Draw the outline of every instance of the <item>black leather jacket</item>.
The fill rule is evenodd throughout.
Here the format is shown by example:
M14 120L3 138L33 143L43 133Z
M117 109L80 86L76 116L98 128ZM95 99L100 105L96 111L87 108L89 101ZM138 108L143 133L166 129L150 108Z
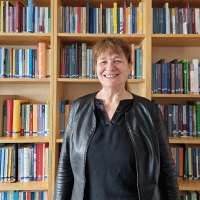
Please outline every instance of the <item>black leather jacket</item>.
M152 102L144 98L134 95L134 101L132 109L129 112L125 114L126 125L135 151L137 174L137 186L139 198L141 200L159 200L161 193L162 199L171 200L179 200L180 198L175 169L166 132L159 108ZM93 93L75 100L71 107L61 151L54 195L54 200L83 200L84 196L84 190L86 181L85 174L85 166L88 147L95 132L96 124L96 120L94 112L94 100L96 93Z

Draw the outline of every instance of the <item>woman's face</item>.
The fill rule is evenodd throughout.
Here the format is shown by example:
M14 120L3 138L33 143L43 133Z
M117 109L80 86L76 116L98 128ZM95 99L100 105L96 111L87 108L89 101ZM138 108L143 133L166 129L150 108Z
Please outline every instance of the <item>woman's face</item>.
M130 65L127 60L123 52L120 54L119 54L112 52L104 52L106 53L102 53L97 59L97 66L96 64L97 74L98 78L102 85L102 86L107 87L125 86L126 78L127 80L129 73L130 75Z

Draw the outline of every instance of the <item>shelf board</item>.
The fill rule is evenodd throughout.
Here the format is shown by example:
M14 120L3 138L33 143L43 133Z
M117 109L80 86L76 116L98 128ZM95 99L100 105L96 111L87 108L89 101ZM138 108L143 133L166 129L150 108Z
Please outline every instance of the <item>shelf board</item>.
M50 44L51 34L52 33L0 33L0 41L1 45L22 45L27 46L28 43L28 46L33 45L37 45L39 43L43 42L49 44Z
M0 191L4 191L17 190L23 191L24 190L32 190L30 191L36 190L40 190L40 191L44 190L48 190L48 181L31 181L29 182L24 182L8 183L0 183Z
M101 39L103 39L107 37L114 37L123 39L128 42L131 43L133 43L137 45L141 44L141 43L145 37L145 34L74 34L62 33L58 33L58 38L63 42L71 43L78 42L85 42L89 45L92 45Z
M169 137L169 143L172 144L200 144L200 137Z
M196 47L200 46L200 34L152 34L152 46L156 46L173 47L191 47L196 46Z
M37 137L29 136L22 136L18 138L6 137L0 137L0 143L48 143L49 141L49 137L41 136L35 136Z
M100 83L98 79L78 79L62 78L57 78L58 83L59 82L70 83L90 83L88 84L95 83ZM145 81L145 79L127 79L128 84L129 83L133 83L135 84L144 83Z
M56 140L56 143L62 143L63 142L63 138L65 137L58 136Z
M4 84L8 83L9 85L9 83L16 84L20 84L18 83L22 84L25 83L23 84L32 83L30 84L35 83L37 84L42 83L48 83L46 84L50 83L50 78L43 78L45 79L39 78L1 78L0 81L0 83L4 83Z
M151 97L154 98L200 98L200 94L152 94Z
M195 191L200 191L200 180L179 180L178 182L179 186L179 190L184 191L184 190Z

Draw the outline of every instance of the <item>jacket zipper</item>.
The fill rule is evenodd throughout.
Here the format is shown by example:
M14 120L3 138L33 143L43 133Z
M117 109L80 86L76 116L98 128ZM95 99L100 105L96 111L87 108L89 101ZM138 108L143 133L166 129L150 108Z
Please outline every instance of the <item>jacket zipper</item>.
M90 139L87 145L84 157L84 172L85 172L86 158L87 153L89 145L93 137L96 127L96 123L95 122L95 127L94 128ZM86 179L85 177L84 189L85 190ZM83 196L82 200L83 200L84 196L84 190L83 192L82 198Z
M127 113L125 113L125 120L127 129L132 143L135 155L136 164L137 178L137 186L138 192L139 200L141 199L140 196L139 183L138 179L139 181L138 175L139 177L138 172L138 163L137 158L136 151L134 143L132 136L130 132L129 126L128 126L127 122L126 118L127 120Z

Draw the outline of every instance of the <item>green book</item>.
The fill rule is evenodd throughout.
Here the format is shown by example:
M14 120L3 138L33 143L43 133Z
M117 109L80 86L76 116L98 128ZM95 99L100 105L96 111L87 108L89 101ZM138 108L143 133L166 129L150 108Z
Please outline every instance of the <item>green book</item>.
M136 49L135 52L135 79L139 79L140 73L140 49Z
M188 94L188 59L184 59L180 62L182 62L183 72L183 94Z
M196 136L199 137L200 137L200 101L196 101L195 103L196 109Z

